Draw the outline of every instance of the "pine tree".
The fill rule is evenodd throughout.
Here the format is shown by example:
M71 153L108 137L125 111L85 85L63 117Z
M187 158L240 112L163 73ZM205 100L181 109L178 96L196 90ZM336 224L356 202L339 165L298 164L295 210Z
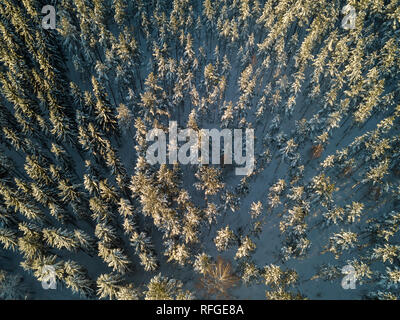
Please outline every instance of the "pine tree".
M119 128L125 133L130 129L131 124L133 121L133 116L131 111L126 105L122 104L121 103L117 109L117 111L118 113L116 117L118 121Z
M203 275L207 272L209 266L212 262L211 257L205 253L201 253L201 254L196 255L195 260L193 266L195 271Z
M252 240L247 236L245 238L241 240L241 244L239 247L237 252L235 256L235 259L246 257L250 256L250 253L256 249L256 246Z
M208 264L206 268L203 276L200 281L200 286L206 293L209 296L215 295L218 298L229 298L229 290L236 285L239 279L233 272L231 264L227 261L225 261L220 257L218 257L216 262Z
M14 251L15 251L18 245L17 240L17 236L16 232L10 229L6 228L0 228L0 241L5 249L7 250L10 249Z
M96 281L97 285L97 295L98 295L100 299L107 298L107 297L111 300L117 297L120 290L122 286L122 278L120 275L111 273L113 274L102 274L98 277Z
M221 229L217 231L217 235L214 240L214 242L219 252L220 251L225 251L232 244L236 237L235 236L233 232L229 227L230 226L226 226L226 227Z
M94 292L94 283L88 276L86 270L75 262L70 260L63 263L63 271L64 273L62 279L65 283L67 287L71 289L74 293L78 293L88 298L93 296Z
M92 85L94 93L96 100L95 109L94 111L96 115L96 119L98 124L105 132L109 133L118 134L116 117L113 111L111 104L108 99L107 94L104 87L92 76Z
M124 274L129 271L130 271L130 267L131 263L128 257L124 254L123 250L119 248L114 248L116 249L111 249L107 251L107 255L103 258L106 263L114 270L112 271L119 272L120 274Z
M79 245L74 237L74 235L72 232L65 230L51 228L51 229L45 228L47 229L43 229L43 237L46 242L49 246L54 247L58 249L60 249L64 248L71 251L76 251Z
M256 263L250 262L245 262L242 268L243 269L242 273L242 277L241 277L244 283L247 285L251 284L256 283L258 282L261 276L261 272L260 271L255 264Z
M174 300L183 296L183 295L191 297L191 294L182 290L183 285L182 282L174 279L170 279L159 274L154 276L147 285L147 289L145 292L145 300Z
M383 262L389 261L392 264L395 257L397 257L400 249L400 247L395 245L390 245L386 243L383 247L377 247L373 249L372 259L382 259Z
M131 284L127 285L121 286L116 296L117 300L139 300L140 294L139 290L134 288L135 287Z
M263 206L262 208L262 204L259 200L258 202L253 202L251 205L251 210L250 212L251 216L253 219L258 217L261 213Z
M133 206L130 204L129 200L122 198L120 198L118 205L118 210L121 216L125 218L132 217L135 215Z
M225 184L220 181L220 170L216 168L208 166L201 166L198 172L194 175L201 181L195 185L198 190L204 190L206 200L209 195L215 195L223 188Z
M336 233L329 239L329 243L325 251L331 252L335 255L335 259L338 259L343 251L355 247L356 244L358 240L358 236L356 233L348 231L342 231L338 233Z
M183 266L186 264L190 254L185 244L180 244L172 242L174 241L169 240L166 244L167 244L167 250L165 251L165 255L168 256L168 262L172 261L176 261L179 265Z

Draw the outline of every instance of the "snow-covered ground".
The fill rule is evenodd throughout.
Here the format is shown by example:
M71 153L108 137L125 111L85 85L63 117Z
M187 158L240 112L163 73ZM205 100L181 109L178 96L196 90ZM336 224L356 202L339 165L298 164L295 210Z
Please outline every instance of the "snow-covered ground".
M102 20L100 7L89 5L92 1L63 0L57 5L58 29L52 31L60 42L67 69L63 76L84 91L94 92L90 78L95 77L105 87L114 115L122 102L132 113L128 130L117 137L98 129L117 151L129 179L135 176L138 158L135 119L143 119L149 131L154 120L167 127L169 121L177 121L183 130L193 109L199 129L254 128L256 167L253 174L247 177L236 176L231 166L218 167L224 187L206 200L203 191L196 188L198 165L180 165L181 178L179 188L186 190L201 216L208 203L214 203L220 212L212 225L204 219L197 229L198 241L186 245L183 234L171 239L185 246L191 253L184 266L167 261L165 233L156 226L152 217L142 214L143 204L137 194L130 193L139 230L150 236L159 265L157 270L146 272L122 227L123 221L112 204L121 247L135 268L123 275L125 281L145 293L148 282L158 274L178 280L198 298L214 298L198 289L202 276L192 268L197 254L206 253L215 260L220 256L229 263L240 280L229 292L231 299L265 299L267 291L279 290L273 285L266 286L264 267L273 264L285 271L296 270L298 281L282 289L309 299L361 299L379 290L398 295L397 282L382 284L387 268L398 268L400 255L398 229L388 239L374 238L370 228L387 214L399 209L399 96L400 39L398 25L400 18L391 16L398 1L391 1L390 5L377 4L382 12L371 4L353 4L358 14L358 26L353 31L340 28L342 2L226 0L222 1L138 1L134 4L121 0L104 2L106 20ZM22 276L31 299L84 299L59 282L56 290L44 290L34 275L23 270L20 264L24 259L21 254L0 247L0 268ZM70 259L87 269L89 278L95 281L100 275L113 272L101 258L87 253L48 248L62 260ZM335 265L338 271L350 263L357 269L360 263L371 272L358 277L355 290L345 290L341 284L344 273L331 280L314 279L324 264ZM74 181L88 200L93 196L83 187L83 176L88 172L82 159L94 161L89 151L78 154L76 146L61 142L74 160ZM324 252L334 234L349 230L357 234L356 244L336 256L331 252ZM219 231L228 225L236 238L226 251L218 251L214 241ZM157 96L154 109L168 111L169 116L151 114L143 98L147 91ZM252 262L259 271L257 280L245 284L242 265ZM285 259L283 251L289 240L295 244L299 241L309 241L301 254L294 252ZM247 235L256 247L243 258L235 258L238 248ZM76 226L68 225L67 229L80 228L97 240L94 233L96 221L77 221ZM395 253L391 260L373 256L375 247L393 246ZM365 181L369 171L387 160L389 164L382 177ZM14 166L24 173L24 159L9 147L4 153L14 161ZM122 194L110 169L103 165L100 175ZM362 214L352 222L348 218L352 202L363 203ZM123 25L116 23L115 8L119 4L127 4ZM122 48L120 36L136 38L137 50ZM327 224L326 212L339 209L338 223ZM359 124L355 119L362 106L371 106L371 110ZM251 217L251 206L258 202L263 205L257 218ZM234 212L224 200L229 193L238 206ZM270 188L283 179L285 185L279 194ZM295 200L292 187L304 187L303 194ZM328 187L314 181L321 174L325 174ZM228 103L233 105L232 118L226 121ZM293 214L297 207L305 211L301 219ZM382 121L391 117L393 121L384 131ZM150 73L155 76L157 88L151 87ZM335 156L332 165L324 167L329 156ZM79 107L72 103L70 110L74 116ZM270 201L275 194L280 202L275 205ZM259 233L252 232L257 221L260 225ZM14 105L7 101L7 108L14 113ZM320 92L311 97L311 93L320 85ZM92 48L86 44L95 40L98 44ZM289 225L286 231L281 230L285 222ZM139 60L135 60L132 51L137 52ZM129 92L134 92L134 99L129 99ZM381 79L385 83L378 93ZM333 245L341 246L336 237ZM57 222L54 227L67 227ZM76 60L82 69L77 71ZM46 154L52 155L43 144ZM34 181L25 174L26 181ZM73 25L77 30L66 30ZM328 192L329 183L335 184ZM66 202L65 209L72 211Z

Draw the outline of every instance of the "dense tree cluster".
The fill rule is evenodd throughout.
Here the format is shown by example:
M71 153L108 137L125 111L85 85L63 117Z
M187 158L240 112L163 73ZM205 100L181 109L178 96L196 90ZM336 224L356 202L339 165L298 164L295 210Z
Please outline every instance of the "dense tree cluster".
M351 265L355 269L358 283L368 285L367 293L360 298L395 299L400 297L400 134L400 4L399 0L347 1L357 12L355 28L347 30L341 27L343 1L287 0L136 0L58 0L56 30L41 28L43 0L1 0L0 9L0 270L0 298L22 299L27 295L19 274L44 280L43 266L54 265L58 283L84 298L127 299L193 299L187 279L199 280L209 295L225 296L240 278L243 285L263 284L267 299L304 299L308 294L297 287L301 281L340 281L342 265ZM253 128L255 132L255 170L246 177L235 176L229 165L151 164L146 163L147 133L155 127L167 132L170 120L177 121L178 128ZM289 260L294 267L299 258L315 272L309 277L285 265ZM13 258L22 268L13 275L6 265ZM274 232L277 240L270 246Z

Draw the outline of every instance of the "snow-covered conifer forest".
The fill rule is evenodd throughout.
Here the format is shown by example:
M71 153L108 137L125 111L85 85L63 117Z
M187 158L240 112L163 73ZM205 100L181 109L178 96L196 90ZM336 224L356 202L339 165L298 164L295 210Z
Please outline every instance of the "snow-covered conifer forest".
M390 0L133 0L0 0L0 299L395 299L400 297L400 0ZM151 164L146 162L147 132L155 127L167 131L169 121L177 121L178 128L255 129L255 169L247 176L235 175L233 165ZM48 4L56 8L56 29L43 29L41 9ZM353 5L356 15L354 28L342 28L344 5ZM353 271L355 289L345 289L341 282L350 275L342 272L345 265ZM48 265L55 271L57 289L43 287L48 278Z

